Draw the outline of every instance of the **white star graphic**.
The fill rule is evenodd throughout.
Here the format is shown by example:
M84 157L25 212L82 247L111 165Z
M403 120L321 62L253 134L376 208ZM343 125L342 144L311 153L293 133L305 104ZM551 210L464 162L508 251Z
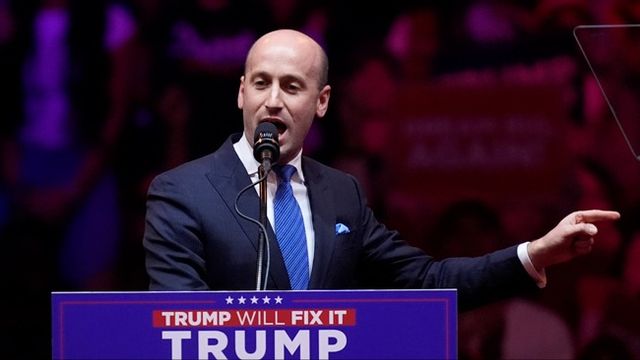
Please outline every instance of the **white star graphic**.
M262 298L263 302L263 304L268 304L270 303L270 299L269 297L265 295L266 296Z
M275 299L276 304L282 304L282 302L283 298L282 298L279 296L278 295Z
M230 296L229 296L224 300L226 300L226 304L233 304L234 299Z
M242 296L238 298L238 303L241 304L245 304L246 298Z
M254 296L250 298L251 302L251 304L257 304L258 302L258 298L255 296Z

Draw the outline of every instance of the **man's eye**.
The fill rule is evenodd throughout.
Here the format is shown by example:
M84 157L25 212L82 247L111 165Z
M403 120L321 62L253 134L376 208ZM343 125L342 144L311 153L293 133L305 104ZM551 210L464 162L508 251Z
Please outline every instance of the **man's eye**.
M301 87L296 84L289 84L286 86L286 90L289 92L296 92L300 91Z
M255 81L254 82L254 86L259 89L262 89L266 87L267 86L267 82L263 80L257 80Z

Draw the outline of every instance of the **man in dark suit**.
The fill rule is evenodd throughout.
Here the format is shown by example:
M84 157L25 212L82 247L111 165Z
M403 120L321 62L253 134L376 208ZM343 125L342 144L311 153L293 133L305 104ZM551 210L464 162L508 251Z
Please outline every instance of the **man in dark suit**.
M144 243L151 290L255 290L258 227L238 215L235 210L236 195L257 178L258 163L253 157L253 135L259 123L270 122L277 127L281 154L278 164L289 164L295 168L291 181L291 190L299 208L303 247L294 253L302 255L305 280L301 288L319 289L390 288L458 288L460 308L472 307L488 301L544 286L546 280L544 268L590 251L597 231L594 222L618 219L618 212L594 210L571 213L542 238L494 252L478 258L454 258L438 261L404 242L398 234L376 221L357 182L352 176L328 167L302 155L303 142L314 118L325 116L332 88L327 84L328 60L320 46L308 36L292 30L277 30L258 39L248 54L238 93L238 107L243 111L244 133L233 135L215 152L160 175L152 182L149 191ZM291 289L293 283L292 266L278 235L278 194L282 180L271 172L268 178L268 216L271 226L267 229L270 263L267 285L269 289ZM259 218L259 195L252 189L238 198L238 210L251 217Z

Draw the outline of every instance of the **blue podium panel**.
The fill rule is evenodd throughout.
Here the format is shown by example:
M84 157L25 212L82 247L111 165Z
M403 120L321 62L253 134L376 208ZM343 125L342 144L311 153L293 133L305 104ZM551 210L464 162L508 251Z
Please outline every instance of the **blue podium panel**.
M455 290L375 290L337 291L312 290L308 291L170 292L52 292L52 358L57 359L303 359L451 359L457 357L457 311Z

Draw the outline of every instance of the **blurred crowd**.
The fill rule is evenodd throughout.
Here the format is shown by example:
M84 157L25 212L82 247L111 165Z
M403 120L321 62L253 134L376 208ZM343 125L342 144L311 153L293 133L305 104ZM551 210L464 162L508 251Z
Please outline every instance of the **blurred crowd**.
M640 22L640 3L630 0L495 0L371 2L367 1L223 0L0 0L0 237L4 252L3 265L12 342L0 350L10 357L50 357L50 291L145 290L147 285L141 244L148 181L162 171L215 150L233 132L242 131L241 114L235 103L247 49L263 33L278 28L295 28L308 34L325 47L330 59L331 106L327 117L313 124L304 153L355 175L366 190L369 203L381 220L436 257L480 255L505 246L539 237L569 210L591 208L614 209L623 213L620 223L602 225L593 253L569 264L548 270L549 285L534 298L516 298L459 315L459 356L463 359L525 358L640 359L640 190L640 163L635 158L615 118L636 118L623 130L640 135L640 54L636 35L618 38L620 51L599 76L612 78L609 95L618 99L612 112L574 37L574 26L589 24L634 24ZM600 61L609 54L605 47L594 52Z

